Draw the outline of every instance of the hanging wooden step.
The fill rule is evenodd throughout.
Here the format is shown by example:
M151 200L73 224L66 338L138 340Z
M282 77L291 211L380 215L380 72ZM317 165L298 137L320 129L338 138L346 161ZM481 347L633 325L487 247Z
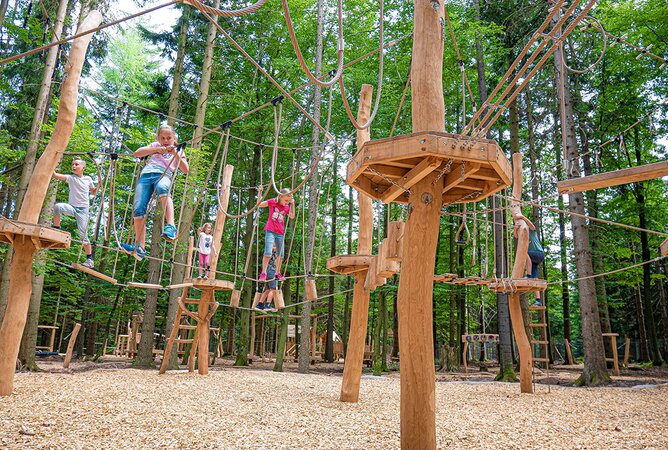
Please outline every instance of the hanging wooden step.
M178 284L170 285L166 286L166 289L172 290L175 289L188 287L192 287L194 285L191 283L182 283Z
M535 362L540 362L549 363L549 358L538 357L536 358L532 358L532 361Z
M12 244L18 239L30 239L37 249L65 249L70 248L71 238L70 233L57 229L46 226L7 219L6 217L0 215L0 242L4 242Z
M495 280L489 283L488 288L493 291L504 293L536 291L544 291L547 287L547 281L545 280L533 278L507 278Z
M180 324L178 328L180 329L178 330L196 330L198 326L194 325Z
M129 282L126 284L130 287L138 288L143 289L156 289L160 290L163 289L163 286L159 284L146 283L136 282Z
M546 307L542 305L532 305L528 308L533 311L542 311L546 310Z
M540 340L536 341L533 340L529 342L532 344L539 345L546 345L550 342L547 341L544 341Z
M194 339L178 339L178 338L173 340L173 343L178 344L192 344L194 341Z
M456 203L483 199L510 185L512 172L510 164L497 143L491 140L433 131L424 131L416 133L366 142L348 164L346 181L349 185L373 198L387 203L394 202L404 203L408 201L407 190L435 171L445 178L445 187L443 193L443 203Z
M90 275L112 284L117 284L117 280L115 278L111 277L87 267L81 265L74 262L71 267L86 273Z
M530 322L529 327L545 327L548 326L544 323L531 323Z
M663 177L668 175L668 161L659 162L603 173L565 180L557 182L558 192L561 194L566 194L598 189Z
M372 259L375 256L369 255L358 255L340 255L329 258L326 264L327 269L333 272L346 275L368 269Z
M457 278L458 276L457 274L447 273L443 273L445 274L435 275L434 278L434 282L437 283L442 283L449 282Z

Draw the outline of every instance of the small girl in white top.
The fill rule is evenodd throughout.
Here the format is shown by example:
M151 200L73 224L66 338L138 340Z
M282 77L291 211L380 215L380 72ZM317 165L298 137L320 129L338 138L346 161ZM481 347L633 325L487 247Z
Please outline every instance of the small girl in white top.
M210 255L214 247L213 242L213 237L212 235L213 227L211 223L206 223L198 229L199 240L198 242L199 264L199 278L202 278L202 273L204 268L204 274L203 278L208 278L210 263Z

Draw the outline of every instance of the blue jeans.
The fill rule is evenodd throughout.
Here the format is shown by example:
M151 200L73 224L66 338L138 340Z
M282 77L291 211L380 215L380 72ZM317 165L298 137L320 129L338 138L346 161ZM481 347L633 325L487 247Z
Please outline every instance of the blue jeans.
M171 195L169 193L171 182L171 174L167 173L164 174L160 173L147 173L140 176L136 187L133 208L133 218L137 218L141 219L145 217L147 212L149 202L154 191L155 191L158 198Z
M538 265L544 261L544 252L533 250L529 250L528 255L532 263L532 269L531 274L527 274L527 278L538 278Z
M274 244L276 247L276 253L277 257L284 257L284 236L270 231L266 231L265 238L264 256L271 256L273 250Z

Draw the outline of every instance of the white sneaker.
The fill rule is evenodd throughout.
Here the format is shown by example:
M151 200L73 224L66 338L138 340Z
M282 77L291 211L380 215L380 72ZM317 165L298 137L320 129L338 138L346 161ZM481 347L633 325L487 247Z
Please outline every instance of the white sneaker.
M94 268L94 260L90 258L87 258L81 265L84 267L92 269Z

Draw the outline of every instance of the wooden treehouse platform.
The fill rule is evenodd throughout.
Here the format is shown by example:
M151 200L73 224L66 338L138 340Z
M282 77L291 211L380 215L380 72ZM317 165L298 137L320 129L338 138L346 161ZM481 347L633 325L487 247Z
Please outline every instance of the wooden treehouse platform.
M367 142L356 154L349 163L347 169L347 183L370 196L385 203L396 202L404 203L408 201L407 190L434 171L446 179L443 194L443 202L447 204L483 199L497 192L511 184L512 167L497 143L493 140L474 138L442 132L426 131L417 133L376 140Z
M521 293L531 291L544 291L547 287L547 281L542 279L530 278L504 278L489 282L488 288L493 291L503 293Z
M21 239L30 239L37 249L66 249L70 247L71 238L70 233L57 229L41 225L11 220L0 215L0 242L4 242L12 244L21 242Z
M184 286L192 287L199 290L211 289L214 290L227 290L231 291L234 290L234 283L230 281L224 280L197 278L193 278L191 279L185 279L183 285L178 287L186 287Z

